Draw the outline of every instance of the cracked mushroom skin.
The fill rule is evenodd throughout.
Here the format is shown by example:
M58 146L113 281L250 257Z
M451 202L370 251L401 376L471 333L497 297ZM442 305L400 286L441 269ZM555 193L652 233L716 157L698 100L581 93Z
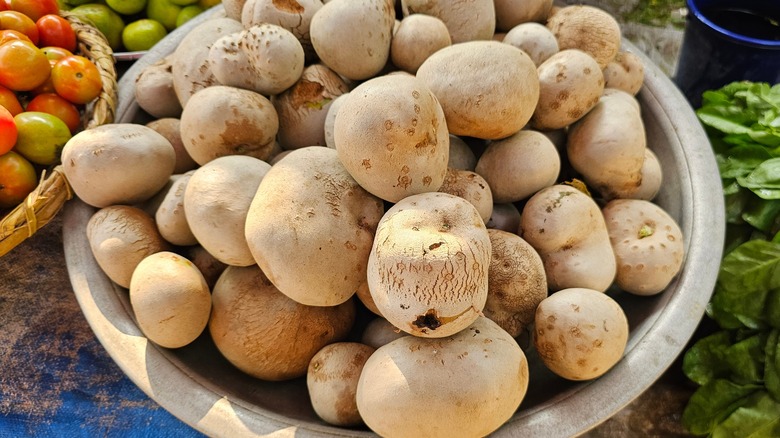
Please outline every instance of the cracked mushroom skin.
M465 199L472 203L477 209L484 222L487 223L492 215L493 205L493 199L490 187L483 177L472 171L449 168L445 180L439 192L451 194Z
M482 219L474 206L464 199L444 193L426 193L408 197L392 206L380 221L368 261L368 285L376 306L384 317L398 328L415 336L437 338L451 335L465 328L481 315L488 294L488 273L491 251L489 235Z
M279 127L277 139L283 150L292 150L310 146L323 146L327 144L325 127L327 115L334 101L349 90L348 85L332 70L323 64L311 64L304 69L298 81L289 88L271 99L279 119Z
M352 90L341 105L334 121L334 139L339 158L355 180L370 193L389 202L397 202L410 195L437 191L442 185L446 175L449 156L449 134L443 111L436 97L423 82L410 75L401 74L378 77L365 82Z

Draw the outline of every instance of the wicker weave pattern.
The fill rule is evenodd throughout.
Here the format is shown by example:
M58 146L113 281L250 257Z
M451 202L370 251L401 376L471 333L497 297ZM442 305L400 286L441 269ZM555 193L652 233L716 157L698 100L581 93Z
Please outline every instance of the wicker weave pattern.
M48 172L44 172L38 186L22 203L0 220L0 256L4 255L29 237L55 217L67 200L74 196L59 164ZM60 14L69 21L76 34L78 42L78 53L94 62L100 73L103 85L101 93L96 100L88 105L82 115L82 126L86 129L113 122L117 98L117 77L112 50L103 34L99 32L95 26L76 15L62 10Z

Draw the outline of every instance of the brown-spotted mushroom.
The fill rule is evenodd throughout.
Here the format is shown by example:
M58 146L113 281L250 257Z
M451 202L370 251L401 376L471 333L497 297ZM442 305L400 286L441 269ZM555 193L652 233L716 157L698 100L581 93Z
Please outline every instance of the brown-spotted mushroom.
M611 242L614 249L618 267L616 281L618 287L627 292L637 295L654 295L663 291L681 269L685 253L682 231L674 219L659 206L648 201L633 199L617 199L609 202L602 210L605 218Z
M403 74L382 76L366 81L351 91L339 110L334 123L334 139L338 155L344 166L361 186L374 195L392 203L414 194L437 191L444 181L449 155L449 135L443 111L436 97L424 83L413 76Z
M308 367L306 380L309 397L313 408L316 414L327 423L339 426L357 426L363 423L357 408L356 393L358 383L364 364L376 349L367 345L355 342L338 342L327 345L317 352L311 360Z
M586 52L596 60L601 70L615 59L621 45L621 30L618 22L611 14L597 7L585 5L571 5L563 7L550 16L546 24L556 37L561 50L576 49Z
M533 114L532 124L536 129L545 131L563 128L585 116L598 102L604 90L604 77L601 69L594 59L586 53L575 49L565 49L552 55L538 67L538 76L540 88L540 93L538 103Z
M307 63L315 61L317 57L311 43L310 28L311 21L316 12L323 8L323 2L319 0L298 0L290 1L268 0L246 0L241 12L240 22L246 30L253 26L265 23L281 26L294 34L298 39L304 50Z
M471 41L446 47L432 54L418 69L417 77L431 89L443 108L449 133L485 139L500 139L515 133L524 127L531 117L539 99L539 79L534 62L525 52L508 44L492 41Z
M535 328L534 345L544 365L556 374L566 379L578 381L595 379L608 371L622 358L628 341L629 327L625 313L616 301L602 292L585 288L569 288L554 293L540 303L535 314Z
M389 58L392 33L395 21L395 11L391 0L333 0L324 5L313 17L310 24L311 42L321 62L342 76L352 80L364 80L376 76L385 66Z

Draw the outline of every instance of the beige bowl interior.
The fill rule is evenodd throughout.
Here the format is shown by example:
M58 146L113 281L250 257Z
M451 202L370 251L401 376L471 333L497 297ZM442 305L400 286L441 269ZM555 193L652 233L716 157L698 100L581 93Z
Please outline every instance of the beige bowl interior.
M714 286L721 257L724 235L724 207L718 170L708 141L691 107L669 79L634 46L627 42L624 47L643 58L646 71L645 84L639 95L650 148L659 156L665 176L665 182L656 201L678 221L685 236L687 255L682 271L664 293L653 297L637 297L622 293L614 294L629 318L631 333L625 356L612 370L597 380L583 383L569 382L555 376L543 367L534 351L527 351L531 370L531 382L526 398L513 418L496 432L494 436L571 436L583 433L608 418L633 400L657 380L681 352L701 319ZM126 290L115 285L101 272L90 251L85 234L86 224L94 209L76 199L68 204L64 213L64 239L65 255L73 289L85 316L102 345L121 368L146 394L183 421L208 435L232 437L265 435L306 437L313 436L370 436L367 430L330 427L317 418L310 405L304 378L282 383L263 382L243 374L221 357L206 333L189 346L176 350L167 350L147 342L135 323ZM144 123L149 120L133 99L133 82L143 68L172 52L188 30L205 20L222 13L222 6L205 13L173 32L133 65L121 79L116 121Z

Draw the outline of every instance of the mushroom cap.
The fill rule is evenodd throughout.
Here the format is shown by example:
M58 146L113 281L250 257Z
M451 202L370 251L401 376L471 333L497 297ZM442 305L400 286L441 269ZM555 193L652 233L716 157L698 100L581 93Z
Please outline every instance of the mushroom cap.
M405 198L389 209L379 223L368 263L368 285L375 304L385 318L403 331L417 336L430 337L442 337L451 335L465 328L480 315L486 301L490 258L490 239L483 221L475 207L464 199L445 193L425 193Z

